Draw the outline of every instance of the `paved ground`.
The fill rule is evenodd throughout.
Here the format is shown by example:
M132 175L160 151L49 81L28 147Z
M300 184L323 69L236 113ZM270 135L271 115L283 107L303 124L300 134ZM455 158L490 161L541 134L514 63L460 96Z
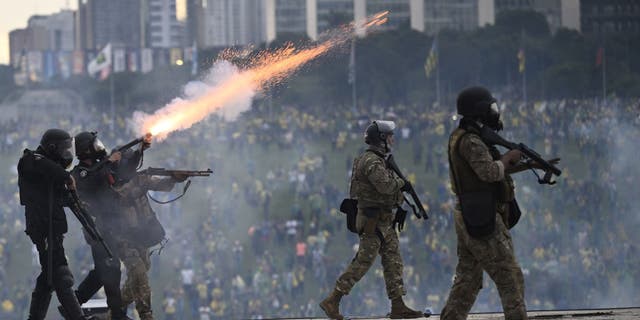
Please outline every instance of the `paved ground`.
M619 308L617 309L603 309L581 310L565 310L543 311L532 311L528 313L530 320L564 319L585 320L636 320L640 319L640 308ZM469 316L468 320L495 319L504 319L503 314L491 313L485 313L481 314L473 314ZM388 318L380 317L363 317L357 316L349 319L368 320L382 320ZM283 318L289 320L326 319L324 318ZM427 319L431 320L439 320L439 316L435 315ZM275 318L271 320L282 319L280 318Z

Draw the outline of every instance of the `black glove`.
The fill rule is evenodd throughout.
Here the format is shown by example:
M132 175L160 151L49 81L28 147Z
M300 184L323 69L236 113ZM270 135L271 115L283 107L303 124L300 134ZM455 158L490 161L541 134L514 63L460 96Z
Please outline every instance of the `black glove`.
M407 214L407 211L403 209L403 208L399 206L396 211L394 220L393 221L393 226L394 230L397 226L399 232L403 231L406 218Z
M405 179L405 182L403 186L401 187L400 191L405 192L410 192L412 188L411 184L407 181Z

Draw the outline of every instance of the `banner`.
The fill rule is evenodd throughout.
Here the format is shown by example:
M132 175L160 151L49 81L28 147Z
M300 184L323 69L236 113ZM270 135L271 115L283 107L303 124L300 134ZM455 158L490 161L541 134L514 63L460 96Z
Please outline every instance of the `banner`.
M147 73L153 70L153 54L152 49L147 48L143 48L141 51L141 72L143 73Z
M126 54L124 49L114 49L113 54L113 69L114 73L127 71L126 70L126 63L125 54Z
M85 67L84 60L84 51L80 50L75 50L77 51L73 51L73 58L72 56L73 62L73 74L75 75L79 75L84 74Z
M137 72L138 70L138 54L135 50L128 53L128 63L129 71L132 72Z

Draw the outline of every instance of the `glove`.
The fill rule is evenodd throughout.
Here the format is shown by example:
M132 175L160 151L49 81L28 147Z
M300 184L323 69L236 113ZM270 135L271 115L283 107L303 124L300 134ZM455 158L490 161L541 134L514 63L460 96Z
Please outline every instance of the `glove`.
M407 211L403 209L403 208L399 206L396 211L395 216L393 222L393 228L395 229L397 225L397 229L399 232L403 231L406 218L407 214Z
M412 188L411 184L408 181L404 181L404 185L401 187L400 191L405 192L410 192Z

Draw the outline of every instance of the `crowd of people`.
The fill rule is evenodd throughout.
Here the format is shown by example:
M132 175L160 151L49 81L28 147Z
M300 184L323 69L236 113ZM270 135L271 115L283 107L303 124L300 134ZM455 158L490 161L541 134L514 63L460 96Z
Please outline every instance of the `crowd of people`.
M317 305L356 250L357 236L346 231L345 217L337 208L347 194L352 158L365 148L362 135L370 120L387 119L397 122L395 159L428 207L429 221L410 219L400 237L408 305L440 312L450 287L456 263L452 210L455 201L450 191L446 147L448 135L456 124L454 105L339 108L258 104L231 123L216 114L185 131L174 133L145 152L145 165L185 169L213 169L213 177L195 180L184 199L155 208L170 240L164 248L153 250L150 276L153 292L153 305L158 319L212 319L314 316L323 315ZM505 123L504 138L525 143L547 158L560 156L563 173L555 186L539 185L533 173L516 176L516 195L524 213L520 222L512 231L516 253L525 274L527 308L533 309L586 308L640 305L640 271L638 202L634 192L640 173L634 163L635 141L640 138L640 100L612 99L603 104L592 100L542 101L526 105L506 100L500 102ZM73 133L95 129L109 149L134 138L123 113L113 123L109 116L93 109L82 123L43 118L2 119L0 150L0 276L0 319L25 319L33 279L38 265L24 231L24 215L18 201L16 163L24 147L35 148L43 131L50 127L61 127ZM389 311L381 271L365 276L341 307L344 315L384 315ZM72 224L67 239L70 266L79 280L91 269L92 261L78 224ZM497 290L486 280L474 311L496 311L501 309ZM176 196L157 193L155 198L168 199Z

